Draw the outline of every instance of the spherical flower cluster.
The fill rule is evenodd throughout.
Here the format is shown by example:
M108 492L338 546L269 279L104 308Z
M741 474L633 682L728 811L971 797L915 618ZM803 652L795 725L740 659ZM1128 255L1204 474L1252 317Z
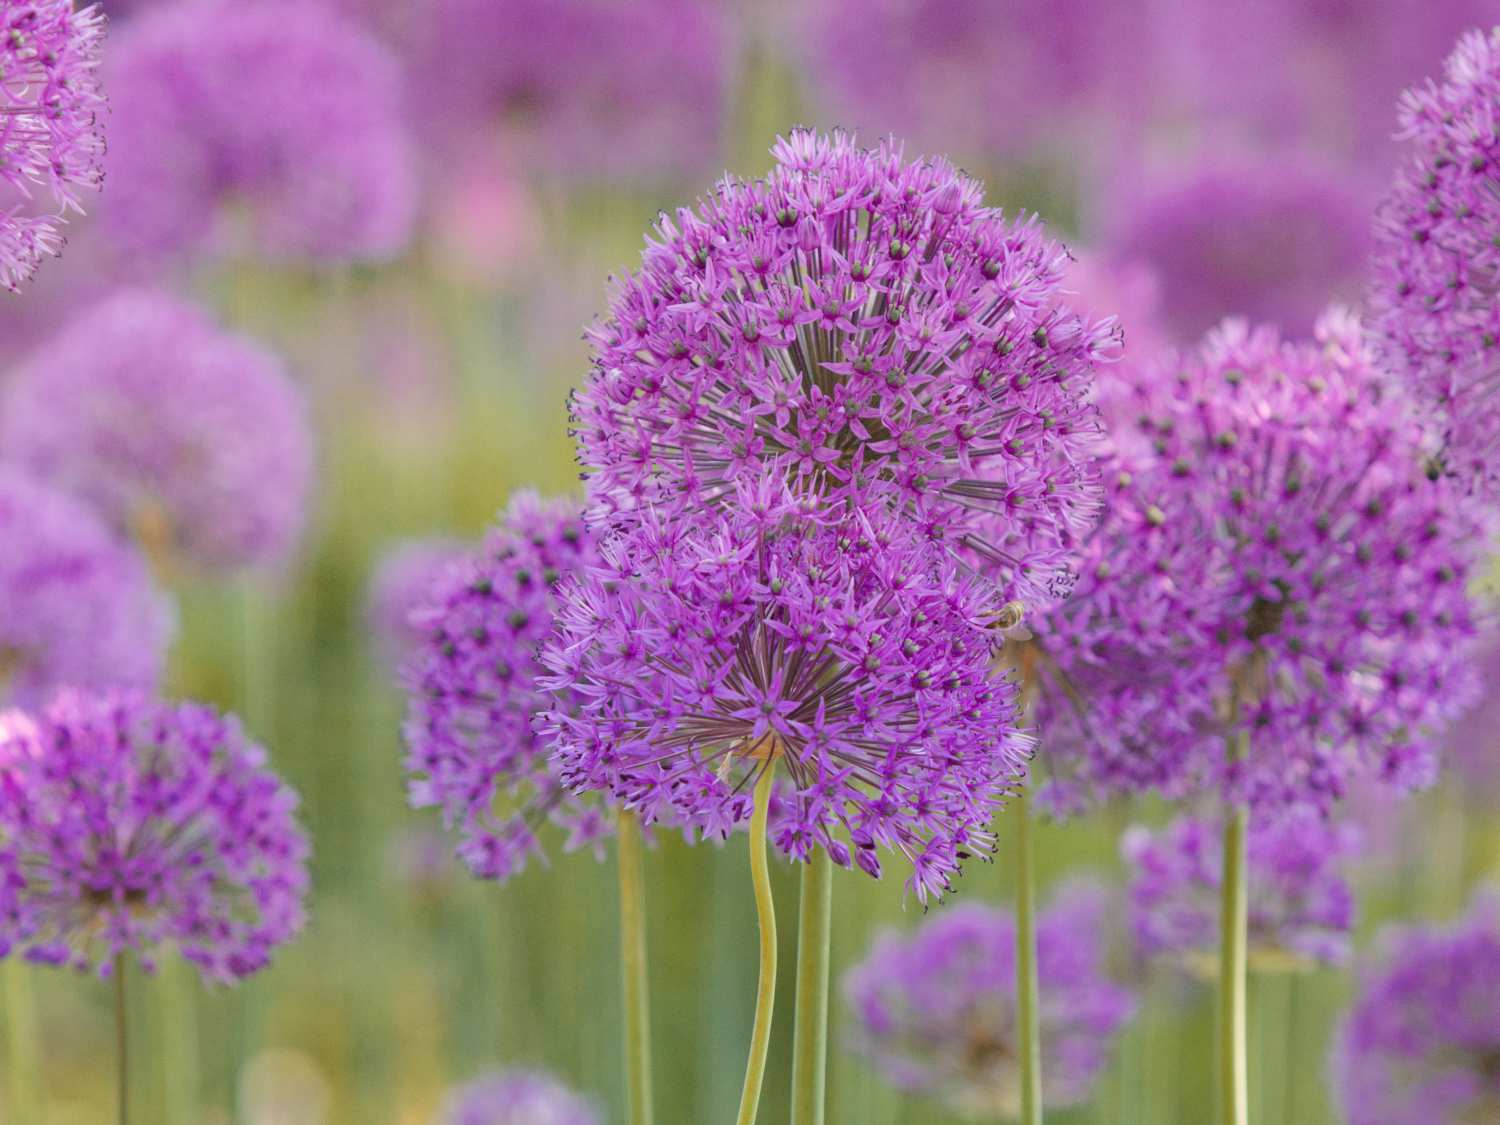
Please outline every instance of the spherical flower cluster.
M1500 900L1481 895L1464 919L1447 928L1410 928L1387 933L1382 961L1366 975L1362 991L1341 1027L1333 1054L1332 1071L1349 1125L1464 1125L1500 1119Z
M576 507L564 500L543 502L531 494L521 494L473 557L447 568L409 619L421 638L401 672L409 698L405 732L412 804L440 809L447 826L460 834L459 855L477 877L504 880L521 871L531 857L542 855L537 830L547 821L566 830L565 852L588 846L598 854L611 826L600 804L567 793L548 761L548 744L533 733L532 718L551 703L539 683L538 650L553 628L561 583L597 560L597 551Z
M120 542L94 513L69 497L9 469L0 469L0 701L27 707L42 704L59 686L154 688L161 674L173 623L170 609L152 588L147 567L135 551Z
M1375 370L1354 318L1334 312L1321 321L1315 342L1286 343L1273 331L1228 321L1192 355L1139 384L1137 425L1115 436L1118 448L1105 473L1112 489L1107 523L1086 550L1075 598L1040 625L1047 763L1063 778L1102 790L1158 789L1173 797L1218 783L1267 812L1291 803L1326 807L1358 776L1410 786L1431 781L1435 729L1465 697L1472 612L1466 586L1477 567L1475 522L1449 481L1429 478L1423 432L1405 398Z
M450 538L411 539L397 544L382 556L370 580L367 598L367 616L370 628L383 655L388 661L396 663L421 642L424 633L412 621L412 613L424 604L444 573L469 556L473 549L470 545Z
M902 511L923 536L964 550L994 576L1009 596L1042 603L1067 591L1069 551L1098 512L1091 453L1099 425L1087 401L1094 360L1113 345L1112 325L1087 323L1059 302L1068 253L1043 237L1034 218L1011 222L980 205L981 187L940 160L906 163L895 143L861 150L850 136L799 131L775 145L776 166L763 182L723 181L713 195L660 220L639 272L619 282L608 321L592 330L595 370L574 404L574 421L593 500L612 514L645 504L714 508L735 495L735 483L769 470L831 504L850 502Z
M960 574L952 560L887 512L833 514L774 479L740 486L732 502L691 520L649 513L602 545L603 563L562 595L557 633L544 652L550 687L578 701L578 707L554 706L544 722L569 787L607 790L649 822L671 817L687 829L721 836L750 815L750 793L764 770L775 770L785 783L773 836L779 849L799 861L821 846L836 863L880 876L879 846L892 849L912 865L910 885L922 902L949 889L962 859L993 850L988 824L1023 768L1030 741L1017 731L1013 685L990 675L994 644L987 625L998 604L990 585Z
M312 437L304 398L279 359L252 341L225 333L202 310L160 292L125 290L84 311L17 371L0 402L0 444L14 461L90 502L120 528L134 531L161 560L186 560L211 571L276 563L289 553L304 523L312 473Z
M265 750L248 740L236 721L202 705L158 703L137 695L93 695L64 692L33 719L13 713L0 721L0 863L9 875L0 908L0 950L20 950L29 961L107 972L118 957L134 953L149 969L162 946L173 946L209 980L229 982L265 967L274 948L292 938L302 925L308 843L294 818L297 797L268 769Z
M538 1072L513 1070L486 1075L460 1088L451 1096L442 1116L442 1125L602 1125L602 1119L592 1104L569 1090L551 1076Z
M1338 827L1312 814L1296 814L1252 825L1247 842L1250 958L1254 967L1273 970L1322 963L1339 964L1347 958L1354 913L1353 893L1338 867L1355 851L1357 836L1349 827ZM1216 972L1222 865L1222 833L1216 823L1187 815L1155 834L1140 825L1128 830L1122 841L1122 854L1136 874L1130 890L1132 926L1140 951L1149 956L1168 955L1185 958L1190 968Z
M973 904L951 907L910 935L882 934L866 959L847 974L844 989L856 1021L854 1044L899 1089L939 1096L960 1111L984 1120L1019 1117L1021 1090L1015 988L1016 929L1012 915L996 908ZM1134 996L1108 979L1103 968L1104 901L1095 888L1077 885L1064 888L1037 921L1037 952L1044 1103L1051 1109L1083 1104L1108 1062L1112 1041L1135 1010Z
M1371 298L1387 361L1437 410L1446 433L1445 459L1451 470L1468 479L1493 484L1499 474L1494 463L1500 440L1500 301L1496 301L1495 280L1500 261L1500 27L1486 34L1475 31L1463 37L1447 63L1445 81L1408 90L1400 106L1401 131L1411 151L1379 213L1377 251Z
M414 154L402 113L403 88L397 63L371 36L324 4L275 0L250 5L224 0L178 0L133 18L113 44L108 79L113 104L110 188L102 216L112 240L123 252L152 259L226 247L269 260L316 264L386 259L401 251L410 237L417 202Z
M58 227L67 211L79 211L79 191L97 189L102 179L103 135L100 120L104 100L97 78L104 20L97 4L76 10L72 0L0 0L0 285L13 290L33 272L43 256L59 254L63 242ZM38 195L51 199L51 208Z

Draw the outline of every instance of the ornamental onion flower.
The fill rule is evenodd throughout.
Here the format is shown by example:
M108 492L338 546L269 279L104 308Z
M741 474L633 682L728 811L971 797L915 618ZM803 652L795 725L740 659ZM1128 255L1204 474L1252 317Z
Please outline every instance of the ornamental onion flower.
M104 146L101 116L105 101L97 79L104 20L98 4L76 9L72 0L0 0L0 284L13 291L33 272L43 256L60 254L63 241L59 227L69 210L81 213L80 192L100 187Z
M178 0L133 17L113 45L109 77L113 109L109 196L100 218L120 251L149 260L227 249L272 261L312 265L385 260L401 252L410 237L417 203L414 153L402 109L404 93L397 63L371 36L324 4L276 0L249 5L223 0Z
M440 809L446 826L459 834L458 855L477 877L504 880L519 872L533 856L543 856L538 829L548 821L566 832L565 852L587 847L599 855L612 823L598 803L568 794L548 760L546 742L533 733L532 718L549 704L538 678L544 675L537 651L552 629L562 582L597 559L597 551L576 507L564 500L543 501L527 492L515 497L501 522L471 557L447 567L409 619L421 638L400 673L409 698L404 729L412 804Z
M953 560L889 512L830 511L772 475L756 484L738 481L734 499L689 517L650 511L600 545L603 561L560 595L558 630L543 652L548 687L562 695L539 725L553 743L563 779L571 788L604 790L649 822L670 817L689 830L721 837L751 816L751 792L766 769L783 781L773 839L793 859L805 861L818 846L837 864L880 876L879 847L889 848L912 866L908 885L922 902L949 889L963 859L994 849L989 823L1023 768L1030 741L1017 729L1013 684L990 676L995 641L987 626L998 605L992 586L962 573Z
M723 180L712 195L659 220L638 272L619 281L607 321L591 330L595 369L573 405L575 430L594 505L609 519L642 505L680 505L689 511L724 508L740 482L770 471L828 503L899 508L927 539L946 542L981 564L1009 596L1041 604L1067 592L1069 554L1098 511L1091 457L1098 426L1088 395L1094 361L1112 348L1112 325L1084 321L1059 301L1069 255L1030 218L1010 221L980 204L981 187L939 159L907 163L893 142L862 150L849 135L796 131L773 147L777 165L763 181Z
M875 1063L888 1081L899 1089L940 1097L957 1110L983 1120L1020 1116L1014 920L1008 911L975 903L945 909L908 936L888 931L879 937L867 958L847 974L843 988L856 1021L852 1047ZM1134 995L1110 981L1103 968L1104 900L1097 888L1076 884L1063 888L1038 918L1037 939L1044 1103L1054 1110L1085 1103L1108 1062L1113 1041L1134 1012Z
M603 1120L591 1103L572 1092L552 1077L541 1072L510 1070L487 1074L456 1090L451 1096L441 1117L441 1125L602 1125Z
M281 360L250 340L224 332L199 308L157 291L123 290L81 313L16 371L0 401L0 445L14 461L88 501L119 528L135 531L160 559L190 562L211 572L278 563L292 550L304 523L312 475L312 437L303 394L291 380Z
M1444 81L1413 88L1402 99L1398 118L1409 152L1379 213L1375 267L1371 288L1375 327L1384 343L1384 358L1439 415L1446 441L1444 460L1461 478L1493 484L1498 474L1493 463L1500 438L1500 349L1500 303L1496 299L1495 273L1500 267L1500 198L1496 169L1500 154L1500 27L1486 33L1472 32L1463 37L1447 62Z
M1435 771L1432 741L1438 727L1466 698L1473 613L1465 585L1478 571L1476 521L1449 481L1428 477L1426 436L1405 396L1377 371L1354 318L1335 312L1321 320L1314 342L1286 342L1273 330L1230 321L1208 336L1200 349L1137 385L1137 424L1116 435L1117 452L1104 471L1112 486L1108 521L1086 550L1076 597L1037 626L1042 645L1044 753L1065 787L1078 782L1093 793L1155 789L1173 797L1222 784L1232 799L1251 801L1264 816L1293 803L1326 809L1356 777L1376 778L1404 788L1427 783ZM1244 736L1252 743L1248 758L1231 762L1226 747Z
M1447 927L1405 927L1385 933L1381 957L1365 974L1361 992L1340 1028L1332 1057L1331 1073L1350 1125L1467 1125L1496 1120L1500 1112L1500 902L1492 895L1480 895L1464 918Z
M134 953L149 970L163 947L172 946L209 981L230 982L265 967L274 948L292 938L302 925L308 843L294 818L297 797L267 767L266 751L246 738L237 721L198 704L155 702L142 695L62 693L32 719L12 712L0 721L0 861L8 873L7 897L0 902L0 950L21 952L29 961L108 973L118 957Z
M1314 815L1294 814L1273 821L1251 823L1247 844L1249 957L1252 967L1272 970L1341 963L1347 958L1354 915L1353 894L1339 866L1356 852L1357 834L1347 826L1335 826ZM1135 871L1130 893L1132 928L1141 953L1184 958L1189 968L1214 971L1218 956L1222 870L1222 835L1217 824L1196 816L1185 816L1155 834L1142 826L1131 827L1121 840L1122 855Z
M421 642L424 633L412 621L412 613L422 606L445 572L465 559L474 549L468 544L449 538L403 540L390 548L381 557L370 580L367 596L367 617L371 631L384 657L394 665Z
M133 549L121 543L95 514L76 501L9 468L0 468L0 701L28 707L42 704L59 686L153 688L161 676L172 628L172 614L167 603L153 590L146 564Z

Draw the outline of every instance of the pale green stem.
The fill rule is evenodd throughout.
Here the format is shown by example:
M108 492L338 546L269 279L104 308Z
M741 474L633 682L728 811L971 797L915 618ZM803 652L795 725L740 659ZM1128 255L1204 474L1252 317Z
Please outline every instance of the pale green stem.
M164 966L155 989L160 1001L160 1022L166 1042L162 1060L165 1067L168 1122L172 1125L199 1125L198 1101L199 1091L199 1033L197 1011L196 982L192 968L188 964L175 962Z
M1221 936L1218 1001L1221 1125L1248 1125L1248 1079L1247 1075L1246 992L1248 925L1246 873L1246 848L1247 810L1241 803L1227 807L1223 838L1223 870L1221 890ZM1231 762L1244 759L1248 751L1248 733L1238 730L1239 694L1237 685L1230 716L1236 729L1229 739L1228 754Z
M1036 950L1035 880L1030 817L1026 792L1018 792L1012 803L1011 814L1015 822L1016 902L1016 983L1021 1093L1021 1125L1040 1125L1043 1119L1039 989Z
M798 962L794 1025L791 1125L822 1125L825 1119L827 1042L831 936L832 864L823 848L814 848L802 875L799 909Z
M128 1019L125 957L116 955L112 970L114 990L114 1007L117 1065L117 1125L129 1125L129 1078Z
M617 858L620 896L621 952L623 997L625 1012L625 1055L630 1125L652 1125L653 1113L650 1024L642 828L638 816L621 808L618 818Z
M9 1071L8 1091L10 1111L15 1121L42 1121L41 1070L37 1013L30 967L13 957L4 962L4 992L6 1009Z
M774 759L764 762L754 793L754 808L749 835L752 880L759 920L760 940L759 983L751 1044L736 1125L754 1125L767 1063L775 995L777 948L775 910L766 852L767 825L774 774Z

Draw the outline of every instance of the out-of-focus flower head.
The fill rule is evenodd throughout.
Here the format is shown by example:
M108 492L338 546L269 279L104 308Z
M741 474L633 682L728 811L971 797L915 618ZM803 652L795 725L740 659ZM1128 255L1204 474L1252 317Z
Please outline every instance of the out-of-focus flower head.
M231 982L265 967L274 948L295 936L303 921L308 841L294 819L297 797L267 767L266 751L246 738L237 721L202 705L159 703L134 694L100 695L63 692L33 718L19 723L0 719L0 863L7 875L7 888L0 900L0 952L20 951L29 961L109 974L117 957L133 953L149 970L163 946L173 946L210 981Z
M516 496L504 517L473 556L447 567L409 619L421 638L400 673L409 698L405 732L412 804L440 808L446 825L459 835L458 854L477 877L504 880L519 872L531 858L543 855L537 832L548 821L566 832L564 851L587 847L599 855L613 824L601 803L567 793L548 759L548 744L533 732L533 717L552 703L537 681L544 673L537 652L553 629L561 584L597 559L597 550L576 506L565 500L542 501L529 492Z
M798 130L775 145L776 166L763 182L724 180L712 195L659 220L638 272L619 281L607 321L591 330L595 369L574 403L575 428L593 502L609 519L643 505L680 505L691 511L720 508L767 470L826 503L884 506L901 512L924 536L964 554L1029 608L1067 593L1071 552L1097 516L1099 493L1091 459L1099 422L1088 400L1095 360L1114 346L1112 322L1087 322L1059 302L1069 258L1032 217L1012 221L981 205L981 187L941 159L907 162L894 142L863 150L851 136Z
M1414 927L1389 930L1384 936L1382 955L1365 973L1361 992L1339 1030L1331 1061L1331 1073L1350 1125L1467 1125L1496 1120L1500 1113L1500 924L1500 901L1492 892L1477 896L1466 917L1447 927Z
M107 74L113 106L109 193L100 218L120 252L151 261L226 250L270 261L316 265L385 260L399 253L410 238L416 207L416 164L402 108L404 93L398 64L369 34L324 4L273 0L249 5L226 0L178 0L143 13L124 27L113 45Z
M397 662L421 642L426 633L413 620L413 612L425 605L445 573L468 558L474 547L461 541L447 538L407 540L394 545L383 554L370 580L367 598L367 615L371 631L387 661Z
M900 1089L937 1096L979 1120L1019 1116L1021 1090L1015 988L1016 926L1009 912L975 903L947 908L909 935L888 932L879 937L867 958L848 973L843 987L856 1021L853 1046L879 1067L887 1080ZM1104 898L1095 887L1077 884L1063 888L1038 918L1037 941L1044 1104L1053 1109L1084 1103L1108 1062L1114 1039L1134 1012L1134 996L1108 979L1103 966Z
M182 560L211 571L278 564L291 552L305 522L313 471L312 435L304 395L288 375L281 360L251 340L224 332L202 309L160 292L124 289L86 310L28 359L8 383L0 403L0 445L10 459L88 501L119 528L136 533L157 561L167 566Z
M76 9L72 0L0 0L0 285L13 290L31 275L44 256L60 254L63 242L60 227L68 211L81 212L80 192L97 190L101 183L104 143L101 117L105 102L98 80L104 19L96 4Z
M603 1119L591 1103L574 1093L551 1076L540 1072L512 1070L487 1074L454 1091L450 1097L441 1117L441 1125L602 1125Z
M60 686L154 688L161 675L173 620L169 605L153 590L146 564L130 546L122 544L98 516L74 499L8 468L0 468L0 700L27 707L40 705Z

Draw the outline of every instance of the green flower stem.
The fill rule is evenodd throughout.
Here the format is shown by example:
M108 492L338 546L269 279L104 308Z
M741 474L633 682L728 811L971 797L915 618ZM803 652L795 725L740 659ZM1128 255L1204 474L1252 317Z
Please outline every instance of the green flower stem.
M1026 792L1021 789L1012 801L1011 814L1016 826L1014 849L1017 881L1016 898L1017 937L1016 942L1017 1004L1021 1081L1021 1125L1039 1125L1043 1121L1041 1051L1039 1020L1039 991L1036 946L1035 880L1030 817Z
M814 848L802 875L799 911L798 965L795 1003L791 1125L822 1125L825 1119L828 1006L830 963L832 882L833 865L824 849Z
M113 979L117 1066L117 1125L129 1125L129 1076L128 1019L126 977L126 963L123 955L116 955L111 974Z
M760 930L760 957L758 994L750 1050L736 1125L751 1125L755 1122L766 1068L775 998L775 982L777 966L777 943L774 902L769 875L766 847L768 812L774 776L774 760L764 762L754 793L754 810L749 833L751 869Z
M626 1021L625 1050L630 1125L651 1125L653 1118L651 1050L642 830L638 816L622 808L618 816L617 855L620 898L621 951L623 996Z
M30 968L13 955L4 962L4 994L6 1011L8 1052L8 1092L10 1116L18 1122L43 1120L40 1075L40 1056L36 1006Z

